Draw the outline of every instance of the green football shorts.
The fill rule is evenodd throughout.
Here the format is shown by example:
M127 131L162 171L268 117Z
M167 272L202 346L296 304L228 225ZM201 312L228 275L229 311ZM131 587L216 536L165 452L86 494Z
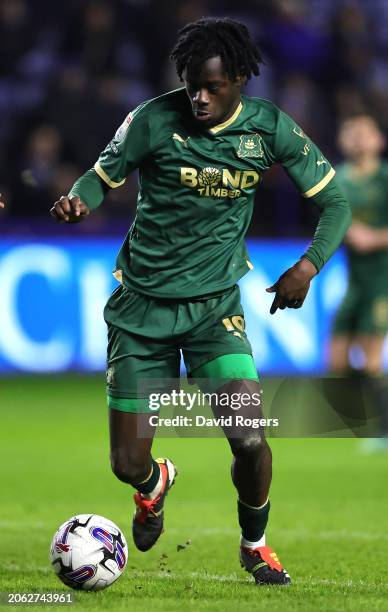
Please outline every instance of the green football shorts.
M253 359L251 346L245 332L244 314L240 301L240 291L237 285L220 294L200 298L176 300L156 299L130 290L121 285L111 295L103 312L108 328L107 386L108 404L111 408L131 412L149 412L144 397L139 397L139 382L151 380L179 379L180 373L181 350L189 377L194 373L197 377L213 375L223 379L243 378L258 379ZM203 367L210 362L214 364L210 370Z
M344 298L335 316L333 327L333 335L355 335L359 334L384 335L388 332L388 290L384 290L384 286L369 283L360 284L350 283Z

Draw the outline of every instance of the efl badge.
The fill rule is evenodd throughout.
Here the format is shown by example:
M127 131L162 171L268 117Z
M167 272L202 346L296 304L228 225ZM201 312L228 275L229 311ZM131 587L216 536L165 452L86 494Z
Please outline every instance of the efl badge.
M260 135L256 133L241 135L240 138L240 142L237 154L240 158L245 158L249 157L256 158L262 157L264 153L262 145L262 139Z
M116 142L121 142L125 137L127 131L131 122L132 122L132 113L129 113L124 121L117 130L115 134L114 139Z

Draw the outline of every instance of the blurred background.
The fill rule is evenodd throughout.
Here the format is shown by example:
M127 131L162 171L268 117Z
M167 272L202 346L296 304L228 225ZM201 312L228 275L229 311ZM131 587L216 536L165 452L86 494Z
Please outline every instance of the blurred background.
M82 225L55 225L47 211L61 194L66 194L78 176L90 168L128 112L140 102L181 85L168 58L179 27L204 15L229 16L246 22L266 59L260 77L249 82L246 93L270 99L292 116L335 164L341 159L336 142L337 123L350 113L365 110L375 112L385 133L388 129L388 0L246 0L241 6L229 0L216 1L166 0L70 0L58 4L48 0L0 0L0 192L7 205L0 215L0 371L103 370L105 363L105 329L101 310L115 282L110 273L119 246L134 216L138 178L134 174L121 189L111 191L103 206ZM284 311L272 318L267 315L271 299L263 290L304 252L319 217L313 205L300 197L280 166L268 173L259 191L249 235L249 248L255 268L242 282L248 329L261 373L324 373L327 362L327 342L332 316L346 288L346 264L342 251L337 254L315 281L303 311Z
M388 0L251 0L237 1L175 0L0 0L0 191L7 207L0 211L0 406L4 420L0 445L1 501L0 526L4 553L0 559L1 591L57 591L59 583L46 565L49 542L57 526L75 513L90 512L108 516L123 528L130 543L130 492L110 474L104 383L106 332L101 310L116 283L111 273L119 246L134 216L137 186L136 174L121 189L113 190L102 207L80 225L58 225L49 217L49 208L95 160L130 110L142 101L179 86L168 58L179 27L204 15L235 17L245 22L260 46L266 62L260 78L249 81L248 93L270 99L295 118L334 164L342 160L336 145L337 123L351 112L366 109L376 113L384 131L388 131ZM271 444L276 455L276 476L271 493L270 543L298 582L295 593L284 593L284 609L331 610L346 609L387 609L387 516L386 456L361 456L357 440L273 440ZM229 451L223 440L156 440L156 455L172 455L182 473L169 503L168 527L160 546L145 556L131 548L129 574L95 604L118 610L125 602L132 609L164 609L160 599L166 597L166 609L200 610L219 603L219 610L242 609L242 599L258 610L257 593L235 583L237 530L234 493L229 478ZM247 245L255 268L241 282L248 332L260 374L274 374L320 374L327 371L327 347L332 317L346 289L347 268L343 249L337 253L314 280L303 308L268 314L272 299L264 290L305 251L318 219L313 204L301 198L281 168L271 170L260 187ZM290 394L289 414L298 420L297 396ZM160 559L167 557L173 574L164 573ZM192 545L182 553L176 546L190 538ZM273 605L272 593L263 593L263 605ZM360 551L375 563L360 563Z

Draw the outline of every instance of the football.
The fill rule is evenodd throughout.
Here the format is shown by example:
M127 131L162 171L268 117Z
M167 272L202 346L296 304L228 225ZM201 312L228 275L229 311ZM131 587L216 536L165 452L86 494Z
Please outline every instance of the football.
M117 525L108 519L94 514L79 514L69 519L59 527L52 540L50 551L50 561L55 572L62 582L73 589L82 590L103 590L119 578L123 572L127 562L128 550L126 540Z

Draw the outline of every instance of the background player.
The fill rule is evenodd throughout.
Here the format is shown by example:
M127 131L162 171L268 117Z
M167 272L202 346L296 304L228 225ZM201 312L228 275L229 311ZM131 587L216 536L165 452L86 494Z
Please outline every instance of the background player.
M104 308L108 328L108 362L107 383L110 423L112 469L119 479L137 488L133 535L136 546L143 551L152 547L163 530L163 506L165 497L174 480L176 469L169 459L153 460L151 453L153 431L149 424L146 397L139 397L137 384L145 379L178 378L181 349L189 373L194 379L229 379L228 392L257 393L257 374L245 330L237 281L251 268L244 241L251 217L255 191L264 173L276 162L281 163L304 196L315 201L322 213L311 247L267 291L275 293L270 313L286 308L300 308L307 294L310 282L338 246L351 220L348 206L336 185L335 172L326 158L291 119L268 101L241 95L241 88L252 73L258 75L261 58L244 25L228 19L202 19L183 28L171 56L186 87L144 103L130 113L94 166L75 183L68 197L62 196L50 212L57 220L72 223L83 219L101 203L108 189L119 187L133 169L140 168L140 182L137 216L118 255L115 276L121 283ZM238 517L242 532L239 560L259 584L287 584L290 580L273 551L266 546L264 533L268 518L272 460L270 449L263 435L256 430L228 439L233 453L232 478L238 492ZM259 416L258 408L250 404L240 413ZM148 436L137 436L139 426Z
M330 349L330 363L332 371L338 374L348 374L352 369L350 358L351 347L356 344L362 349L364 361L361 373L371 379L369 387L372 391L382 418L381 427L381 436L388 436L388 382L382 377L383 371L382 357L384 340L388 329L388 163L380 158L385 145L384 137L375 119L366 113L347 118L342 124L339 131L339 146L347 160L338 169L338 180L351 206L353 217L353 223L346 236L349 270L349 282L347 292L335 318ZM388 448L388 440L376 440L375 445Z

